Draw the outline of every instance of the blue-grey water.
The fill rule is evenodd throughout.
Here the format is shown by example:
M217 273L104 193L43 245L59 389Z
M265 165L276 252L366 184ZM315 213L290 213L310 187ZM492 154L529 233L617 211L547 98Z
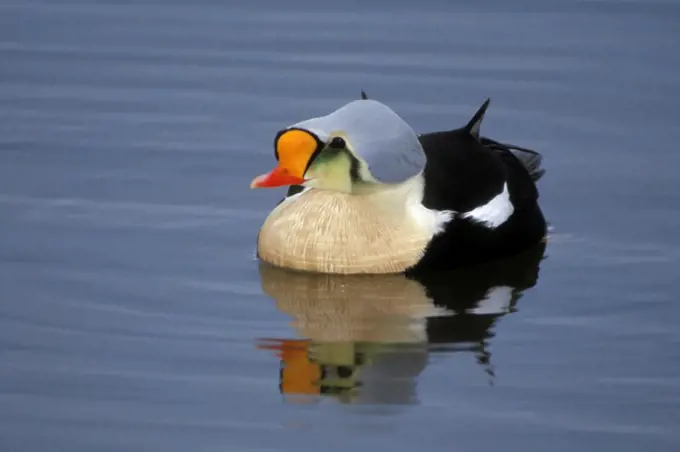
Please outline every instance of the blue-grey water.
M232 2L213 0L0 0L0 451L147 451L546 450L676 451L680 446L680 233L680 1L446 1L316 2L309 0ZM493 100L482 128L483 135L542 151L547 174L539 183L542 205L552 227L547 247L519 262L422 284L396 277L338 278L293 274L259 265L254 256L257 230L284 190L249 190L249 180L274 166L272 139L279 127L327 112L359 96L361 90L395 108L419 133L462 126L488 95Z

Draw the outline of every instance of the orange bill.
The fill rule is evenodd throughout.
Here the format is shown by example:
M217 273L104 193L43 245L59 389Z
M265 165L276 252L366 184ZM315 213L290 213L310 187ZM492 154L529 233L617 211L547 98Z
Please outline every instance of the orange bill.
M296 129L292 129L281 134L276 143L276 149L279 160L278 166L268 173L255 177L251 183L250 188L267 188L284 186L289 185L299 185L305 183L304 174L310 159L317 149L319 144L316 138L308 131Z

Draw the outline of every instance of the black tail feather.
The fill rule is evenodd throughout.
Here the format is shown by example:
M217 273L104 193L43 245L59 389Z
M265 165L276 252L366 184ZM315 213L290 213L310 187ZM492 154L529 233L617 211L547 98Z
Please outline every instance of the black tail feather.
M504 150L511 152L522 164L526 169L534 182L538 181L545 173L546 171L542 166L542 155L536 151L511 144L500 143L485 137L481 139L482 144L493 149Z
M545 168L541 168L542 160L542 156L534 151L526 150L522 148L509 147L511 151L522 163L529 173L534 182L538 181L546 172Z

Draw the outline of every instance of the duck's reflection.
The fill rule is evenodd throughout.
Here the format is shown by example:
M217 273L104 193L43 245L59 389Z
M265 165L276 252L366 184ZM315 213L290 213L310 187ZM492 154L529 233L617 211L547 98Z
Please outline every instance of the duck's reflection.
M436 347L451 351L464 350L473 352L489 378L493 378L488 342L493 335L491 330L498 318L513 311L523 291L535 285L546 244L542 244L520 256L474 268L413 279L400 275L362 276L325 275L294 272L261 264L260 271L263 290L275 300L278 308L293 318L293 326L304 339L262 339L258 347L275 351L280 360L280 391L287 395L331 395L344 402L379 404L402 404L417 403L416 379L428 363L429 353Z

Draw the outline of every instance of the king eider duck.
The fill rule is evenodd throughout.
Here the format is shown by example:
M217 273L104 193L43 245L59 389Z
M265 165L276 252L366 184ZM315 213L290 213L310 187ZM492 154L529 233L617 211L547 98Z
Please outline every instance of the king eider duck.
M480 136L480 127L489 103L488 98L464 128L419 135L395 112L387 106L362 94L362 98L351 102L325 116L308 119L279 131L274 140L275 156L279 164L270 172L252 179L251 188L291 186L287 195L268 215L257 236L257 258L275 266L311 272L349 274L415 273L450 269L512 256L543 240L546 234L546 222L539 206L536 182L543 174L540 154L526 149L511 147Z

